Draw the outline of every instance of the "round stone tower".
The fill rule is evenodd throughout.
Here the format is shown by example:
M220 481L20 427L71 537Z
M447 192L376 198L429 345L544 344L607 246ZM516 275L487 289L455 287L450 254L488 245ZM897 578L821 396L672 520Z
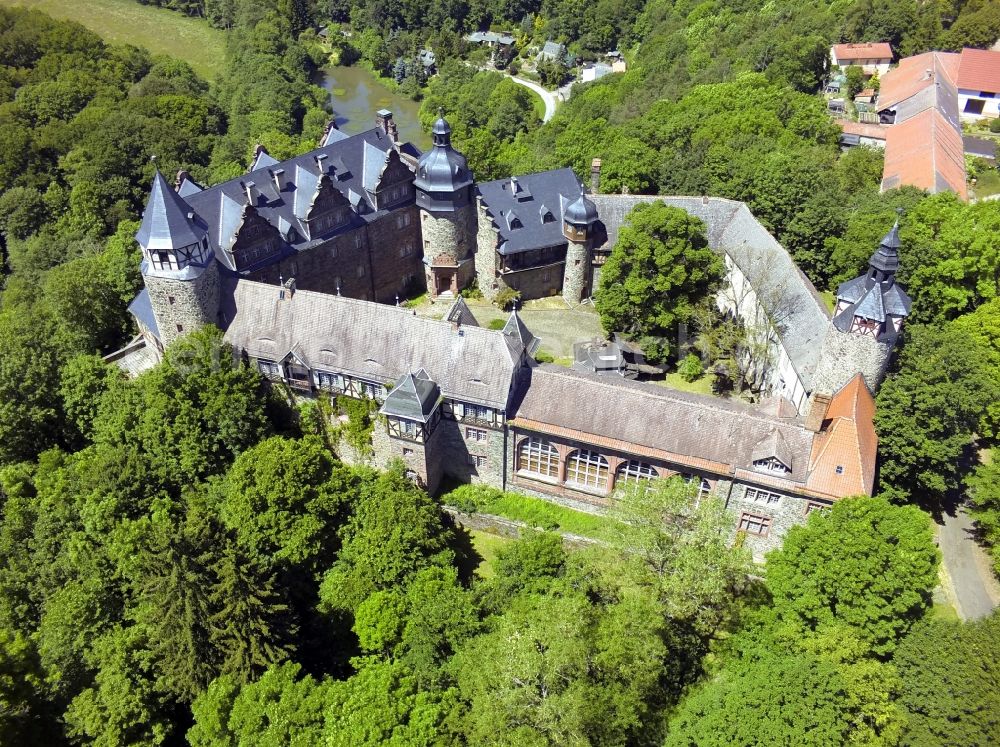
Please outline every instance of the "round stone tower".
M474 251L476 240L476 219L473 195L473 179L464 156L451 146L451 126L440 116L432 128L433 147L419 158L415 182L416 203L420 211L428 291L434 296L456 293L468 284L474 274Z
M859 372L863 374L868 389L874 394L884 378L898 337L911 308L911 300L894 278L899 265L900 242L897 221L870 259L868 273L840 285L832 323L824 339L813 383L813 392L835 393L846 384Z
M220 279L216 260L209 244L206 227L184 201L168 184L158 170L136 239L143 252L141 271L157 328L155 332L164 348L178 337L208 324L218 323Z
M591 244L594 225L598 219L597 207L581 192L580 196L565 206L563 217L563 233L567 240L567 250L562 289L562 295L567 304L578 305L588 294L588 281L591 274Z

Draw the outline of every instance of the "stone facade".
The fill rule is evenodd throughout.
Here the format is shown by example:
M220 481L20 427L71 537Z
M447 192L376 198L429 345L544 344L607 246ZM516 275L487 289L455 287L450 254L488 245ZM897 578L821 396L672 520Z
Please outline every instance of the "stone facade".
M727 501L727 508L734 517L733 540L742 542L744 546L750 549L755 559L760 563L768 552L781 546L784 537L791 527L803 524L811 511L827 509L832 503L816 498L806 498L785 493L773 488L764 488L743 483L732 484Z
M562 297L569 305L576 306L588 296L587 279L591 265L587 240L584 235L584 241L569 240L562 284ZM574 239L579 238L574 235Z
M872 336L853 332L842 332L831 326L823 341L820 362L814 375L813 384L813 391L832 393L844 386L859 372L863 374L868 390L875 394L884 379L894 350L894 342L879 341Z
M477 232L475 207L471 203L463 205L452 212L434 213L421 209L420 216L427 290L434 296L449 292L456 294L470 283L475 273L473 254L476 246Z
M164 347L180 336L209 324L217 324L220 299L219 269L216 263L212 260L196 279L184 280L145 274L144 280L159 330L160 340Z
M390 435L384 418L380 416L375 422L372 437L375 467L386 470L394 461L401 461L405 466L408 475L419 485L432 494L438 491L441 481L446 455L442 450L438 430L434 430L424 442L394 437Z
M486 210L481 198L477 198L476 212L477 222L475 268L477 275L478 288L486 299L492 301L500 289L500 285L498 277L497 252L498 235Z
M443 473L453 480L464 483L483 484L499 488L503 488L505 467L504 443L506 436L504 430L490 428L478 423L464 422L446 417L439 424L434 436L439 439L439 447L444 456L443 461Z

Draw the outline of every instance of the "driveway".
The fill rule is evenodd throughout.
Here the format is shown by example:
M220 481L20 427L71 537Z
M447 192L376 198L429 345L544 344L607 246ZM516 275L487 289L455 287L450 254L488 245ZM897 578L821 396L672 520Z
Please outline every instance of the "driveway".
M945 513L943 525L937 526L937 533L945 570L950 578L956 609L962 620L973 620L988 616L1000 603L1000 585L992 574L988 555L975 541L973 522L963 507L959 507L953 515Z
M528 88L541 97L545 105L545 112L542 118L543 123L548 122L554 115L556 108L556 96L535 82L522 78L508 75L513 81Z

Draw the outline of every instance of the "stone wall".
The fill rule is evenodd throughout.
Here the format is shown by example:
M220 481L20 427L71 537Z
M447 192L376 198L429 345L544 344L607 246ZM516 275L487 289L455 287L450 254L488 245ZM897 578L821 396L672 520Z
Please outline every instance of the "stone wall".
M440 439L437 453L442 457L443 471L447 476L463 483L484 484L499 488L503 488L505 432L472 423L467 423L443 417L436 430L435 437ZM486 433L486 441L479 441L468 437L470 427ZM477 456L486 458L486 466L478 466L474 463Z
M420 209L420 216L424 256L433 264L439 264L454 265L468 256L475 249L477 236L475 208L470 203L452 212L431 213Z
M487 300L492 301L500 287L497 275L497 266L496 249L498 241L498 234L482 203L481 198L477 198L477 213L476 257L475 263L479 289Z
M558 295L561 290L565 271L564 263L560 262L542 267L505 274L503 278L505 283L510 287L520 292L523 299L529 299L540 298Z
M164 346L169 345L176 338L209 324L218 324L220 285L218 264L213 259L198 278L191 280L180 280L145 275L144 281Z
M822 344L820 360L813 378L813 391L833 394L837 392L859 372L863 374L868 388L873 394L877 391L885 376L893 351L893 345L865 335L842 332L831 326Z
M417 483L431 494L437 491L442 475L442 457L437 441L438 433L436 428L426 443L392 437L388 433L385 421L380 417L375 422L372 437L375 468L386 470L393 461L401 461L409 472L415 473Z
M743 512L770 519L770 526L765 535L745 533L743 537L743 545L751 550L755 560L759 562L763 560L766 553L781 546L785 534L794 526L805 523L809 504L828 506L827 502L783 494L774 489L758 489L781 496L777 504L747 500L747 488L758 488L741 483L734 483L726 506L735 519L731 538L735 541L740 530L740 520Z
M384 303L394 303L396 295L403 296L408 284L415 293L424 289L424 277L421 247L421 230L419 212L414 203L391 212L368 225L367 236L372 268L373 300Z
M562 296L567 303L574 306L579 304L587 296L587 276L590 270L590 261L588 244L579 242L569 241L567 245L567 252L562 285Z

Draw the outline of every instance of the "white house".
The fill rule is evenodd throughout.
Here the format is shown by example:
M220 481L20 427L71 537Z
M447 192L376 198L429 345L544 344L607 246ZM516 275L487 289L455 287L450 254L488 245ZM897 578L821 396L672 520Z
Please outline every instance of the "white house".
M877 73L880 77L889 71L893 56L890 45L885 42L872 42L874 43L836 44L831 47L830 54L831 64L843 68L851 66L859 66L866 75L871 75Z
M965 120L977 120L985 117L994 118L1000 116L998 108L1000 101L1000 52L996 51L966 48L962 50L957 82L960 117Z

